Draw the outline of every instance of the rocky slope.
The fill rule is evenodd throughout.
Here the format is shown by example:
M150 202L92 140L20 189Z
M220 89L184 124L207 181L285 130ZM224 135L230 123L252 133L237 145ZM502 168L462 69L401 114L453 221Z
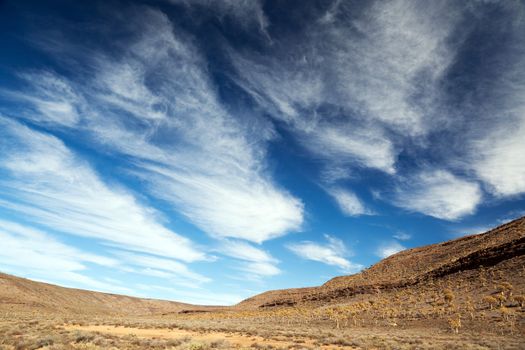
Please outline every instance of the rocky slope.
M318 303L334 301L351 297L357 294L378 293L382 291L403 288L409 286L415 286L430 280L441 279L469 271L501 265L505 274L512 274L512 269L523 268L525 259L525 216L482 234L468 236L442 243L402 251L383 260L360 273L354 275L337 277L318 287L269 291L245 300L236 307L243 308L258 308L281 306L289 306L304 303Z

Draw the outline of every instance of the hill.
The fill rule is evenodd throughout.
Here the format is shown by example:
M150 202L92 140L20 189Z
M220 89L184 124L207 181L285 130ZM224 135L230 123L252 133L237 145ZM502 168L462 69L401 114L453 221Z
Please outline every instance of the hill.
M509 282L520 286L524 286L524 279L520 279L515 272L525 268L525 216L481 234L472 235L449 241L403 251L382 260L376 264L360 273L348 276L337 277L318 287L269 291L242 301L238 306L244 308L286 306L312 302L331 302L343 299L348 299L358 294L374 294L385 291L420 285L432 280L444 279L448 277L460 278L488 268L496 267L499 273L508 277Z
M196 309L195 305L169 301L139 298L121 295L96 292L71 288L67 288L0 273L0 310L7 311L13 310L18 311L22 310L55 313L69 313L119 315L147 315L182 311ZM199 306L200 310L207 307Z

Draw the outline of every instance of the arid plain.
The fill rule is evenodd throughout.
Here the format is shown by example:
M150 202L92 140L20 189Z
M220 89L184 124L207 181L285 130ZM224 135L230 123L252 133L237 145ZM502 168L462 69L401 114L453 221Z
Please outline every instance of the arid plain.
M355 275L338 277L318 287L271 291L250 298L230 307L198 306L166 301L152 300L64 288L0 273L0 349L231 349L453 349L525 349L525 218L521 218L484 233L438 244L407 250L394 255Z

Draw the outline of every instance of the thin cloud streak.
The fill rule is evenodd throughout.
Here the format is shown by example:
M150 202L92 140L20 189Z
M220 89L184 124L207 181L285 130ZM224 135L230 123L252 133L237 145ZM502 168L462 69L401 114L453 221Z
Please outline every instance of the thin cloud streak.
M198 284L210 282L212 280L207 277L189 270L186 265L175 260L127 252L121 251L113 251L113 255L117 256L123 264L141 267L146 269L138 271L139 273L150 274L150 275L162 278L168 277L173 278L183 278Z
M142 205L129 193L117 186L109 188L86 162L81 160L55 137L35 131L12 121L0 119L0 123L6 136L1 143L2 148L8 150L6 157L1 160L0 166L7 174L0 183L0 190L6 200L0 202L4 208L23 215L29 220L69 234L91 237L110 245L117 245L122 248L174 258L189 262L205 259L205 255L188 239L173 232L157 222L158 214L151 208Z
M377 248L376 255L383 259L395 254L406 249L406 247L405 247L398 242L392 242L381 245L378 249Z
M309 260L320 262L329 265L336 266L346 273L353 273L357 272L363 268L363 266L352 262L346 258L348 254L347 248L341 240L329 235L323 235L328 243L324 244L310 241L306 241L289 244L287 248L300 257Z
M449 220L456 220L467 215L473 214L482 199L482 193L478 184L458 177L448 171L438 170L428 170L415 175L398 185L396 192L392 201L398 206L405 209L442 219Z
M358 198L356 194L350 191L340 188L330 188L328 191L329 193L334 199L343 213L348 216L372 215L375 213L367 208L365 206L362 201Z
M88 268L87 264L96 264L100 266L113 268L118 265L118 261L108 257L86 252L60 242L51 235L38 229L6 220L0 219L0 238L2 245L0 252L0 265L15 273L45 281L64 284L76 287L81 286L105 292L129 293L133 291L121 285L111 284L86 276L85 272Z
M220 253L240 261L237 269L244 273L244 277L253 280L259 280L263 277L269 277L277 275L283 272L277 267L279 261L266 251L253 245L243 241L225 240L219 246L216 250Z

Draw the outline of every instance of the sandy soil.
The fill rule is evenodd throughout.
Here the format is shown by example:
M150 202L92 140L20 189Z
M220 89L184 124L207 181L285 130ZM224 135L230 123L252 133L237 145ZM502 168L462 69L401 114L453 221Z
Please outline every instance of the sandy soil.
M213 331L207 332L203 332L181 329L147 329L123 327L103 325L91 325L87 326L73 325L65 325L61 327L67 330L75 330L91 332L97 332L121 336L134 335L140 338L177 339L188 337L192 338L192 341L209 343L212 342L225 340L234 347L241 348L250 348L252 344L256 343L262 345L277 347L289 347L287 346L302 344L306 346L314 346L315 340L308 338L302 338L288 339L283 337L283 340L268 339L258 336L249 336L231 332L219 332ZM327 350L336 349L341 349L337 346L317 346L316 348ZM351 349L349 346L344 348Z

